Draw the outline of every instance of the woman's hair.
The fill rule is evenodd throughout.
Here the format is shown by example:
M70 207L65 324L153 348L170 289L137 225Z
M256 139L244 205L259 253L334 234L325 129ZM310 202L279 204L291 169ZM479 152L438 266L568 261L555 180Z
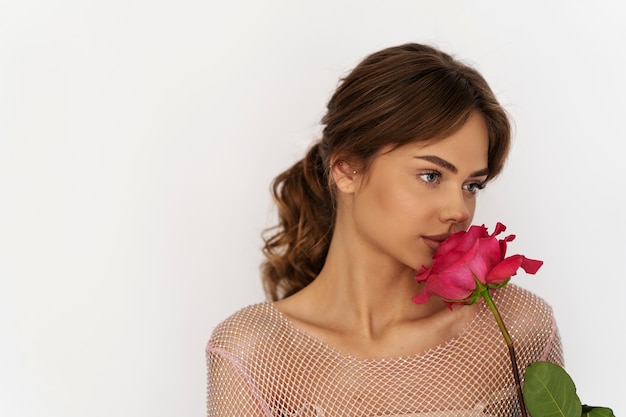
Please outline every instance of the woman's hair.
M487 126L489 139L488 158L488 181L499 174L503 167L510 147L511 128L508 117L485 80L476 70L433 47L411 43L385 49L368 56L343 79L327 105L327 112L321 121L324 127L322 138L313 144L304 158L276 177L272 184L272 193L278 209L278 224L264 231L264 254L266 258L262 265L262 277L266 294L274 301L293 294L311 283L322 269L329 247L335 220L335 200L334 185L330 179L331 161L344 160L364 174L376 156L384 147L443 139L461 128L473 111L481 112Z

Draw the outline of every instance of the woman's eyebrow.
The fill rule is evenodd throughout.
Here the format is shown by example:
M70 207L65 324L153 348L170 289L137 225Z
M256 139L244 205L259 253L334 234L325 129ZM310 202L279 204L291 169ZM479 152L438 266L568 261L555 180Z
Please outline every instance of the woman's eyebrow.
M458 170L453 164L440 157L433 155L424 155L422 156L415 156L415 158L425 160L435 164L451 172L457 174ZM471 174L470 176L473 177L487 176L489 172L488 168L484 168Z
M471 173L470 177L475 177L488 176L489 172L489 168L485 168L478 171Z
M422 156L418 156L414 157L416 158L428 161L440 166L441 167L456 174L458 170L453 164L437 156L431 155L426 155Z

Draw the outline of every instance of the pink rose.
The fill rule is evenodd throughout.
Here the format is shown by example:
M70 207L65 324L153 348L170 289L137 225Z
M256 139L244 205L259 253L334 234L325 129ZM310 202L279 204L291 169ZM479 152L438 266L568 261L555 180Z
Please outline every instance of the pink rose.
M530 259L518 254L506 258L507 243L515 239L514 235L506 236L503 240L495 237L507 228L503 224L497 223L494 233L489 235L486 226L471 226L468 230L455 233L442 243L433 256L433 265L429 268L422 266L416 277L417 282L426 282L423 290L413 297L413 302L420 304L427 302L432 295L440 296L450 308L453 304L472 304L481 298L479 291L477 281L490 289L500 288L505 285L520 267L530 274L535 274L544 262Z

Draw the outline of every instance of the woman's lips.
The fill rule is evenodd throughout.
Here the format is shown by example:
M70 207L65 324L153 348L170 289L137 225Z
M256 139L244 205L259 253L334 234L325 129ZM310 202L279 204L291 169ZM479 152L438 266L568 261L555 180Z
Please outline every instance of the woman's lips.
M449 234L440 234L442 235L427 236L423 236L422 238L426 246L435 251L437 250L442 242L448 238Z

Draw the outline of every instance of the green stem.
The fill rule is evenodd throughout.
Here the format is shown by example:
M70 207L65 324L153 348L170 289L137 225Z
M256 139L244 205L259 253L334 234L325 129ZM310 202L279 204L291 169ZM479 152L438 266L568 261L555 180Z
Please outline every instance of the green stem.
M526 409L522 393L521 380L517 363L512 339L492 299L488 288L484 288L481 292L481 295L484 300L493 314L500 330L506 342L509 352L516 388L520 406L521 414L524 417L528 416Z

